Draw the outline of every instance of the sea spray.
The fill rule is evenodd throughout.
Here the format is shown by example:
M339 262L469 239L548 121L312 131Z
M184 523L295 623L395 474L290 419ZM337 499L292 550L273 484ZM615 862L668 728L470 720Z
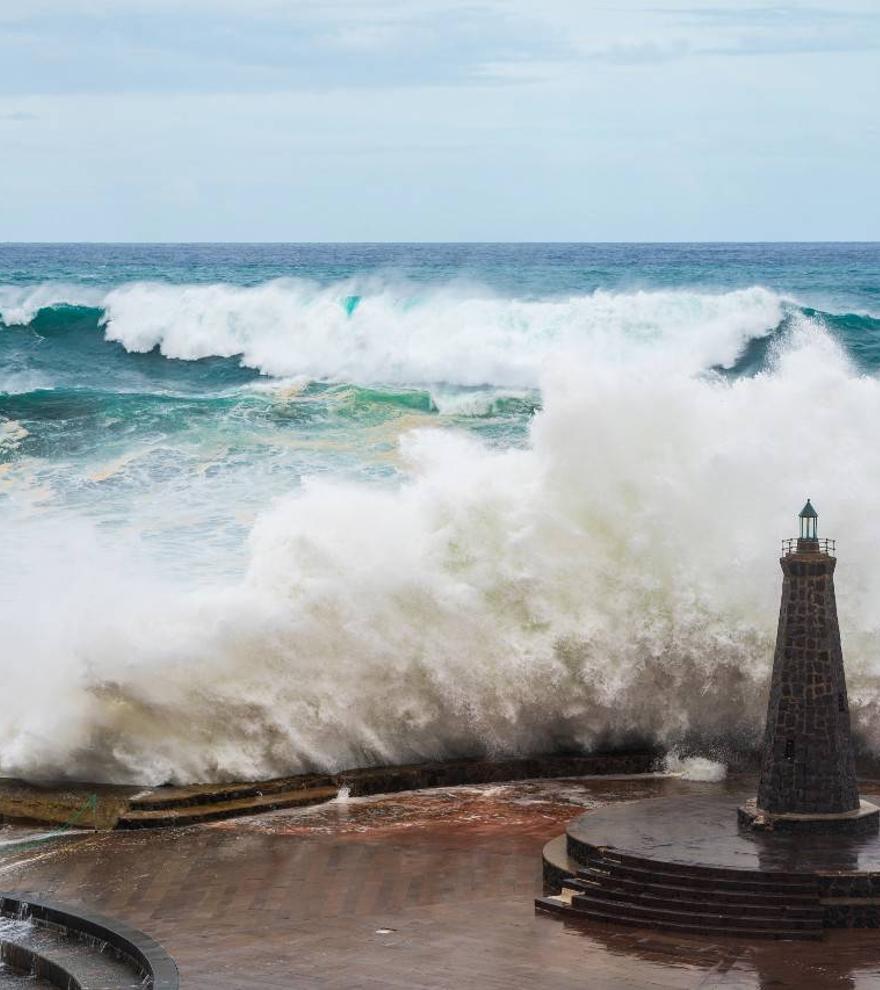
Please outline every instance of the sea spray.
M727 775L727 768L724 763L703 757L683 756L676 750L672 750L664 757L663 766L665 772L682 778L686 780L713 783L724 780Z
M761 727L778 600L777 545L807 493L820 508L823 530L841 541L839 592L854 715L862 739L880 749L875 724L880 556L871 499L880 482L875 426L880 416L880 382L860 374L818 321L798 317L774 349L769 367L754 377L726 381L706 368L733 358L747 328L763 334L778 314L771 311L694 345L670 323L667 336L611 328L548 344L538 372L543 404L523 449L495 448L457 431L416 429L400 439L401 481L365 485L318 474L259 514L250 534L248 568L242 580L176 586L154 565L138 534L115 548L87 518L31 525L18 539L23 565L2 603L7 648L4 677L17 702L0 713L0 766L3 772L149 783L273 775L303 770L476 754L505 754L592 747L640 737L669 747L681 740L757 739Z

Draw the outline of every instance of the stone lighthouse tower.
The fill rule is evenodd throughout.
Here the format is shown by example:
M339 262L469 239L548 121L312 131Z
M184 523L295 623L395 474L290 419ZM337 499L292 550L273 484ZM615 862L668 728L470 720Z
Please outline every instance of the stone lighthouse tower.
M783 587L757 798L740 809L740 822L754 828L877 831L880 809L860 800L855 772L847 693L833 579L836 563L834 541L818 538L816 512L809 499L799 515L799 538L784 541L782 557Z

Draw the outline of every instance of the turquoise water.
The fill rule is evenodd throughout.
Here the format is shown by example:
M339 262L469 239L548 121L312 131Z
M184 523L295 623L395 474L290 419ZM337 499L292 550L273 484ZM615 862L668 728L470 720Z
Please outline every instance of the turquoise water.
M874 425L880 414L880 246L872 244L706 245L6 245L0 246L0 610L10 652L2 673L23 699L21 711L0 716L0 769L142 781L285 772L292 769L489 751L524 752L638 732L663 740L725 737L759 694L775 606L774 546L808 494L835 535L862 549L846 606L854 677L863 677L863 732L870 741L880 569L874 568L872 507L880 480ZM49 682L60 724L42 719ZM744 577L738 584L716 563L731 556Z
M318 472L380 480L397 474L393 451L398 431L421 423L459 428L498 446L523 444L533 411L540 407L541 365L567 334L596 335L603 313L588 309L597 292L628 299L652 292L676 293L685 320L695 299L762 287L783 301L778 323L747 325L736 359L720 370L729 375L754 374L764 368L768 349L798 315L820 320L865 371L880 367L880 248L873 245L7 245L0 249L0 416L7 425L0 460L28 467L20 484L7 472L7 497L37 485L43 509L77 509L111 525L131 511L130 501L203 500L200 528L212 534L193 566L235 566L244 532L261 505ZM651 312L649 300L607 330L634 337L666 332L675 312ZM161 546L165 535L160 523L145 538ZM169 550L178 552L180 534L174 526ZM222 556L207 554L209 545L223 545ZM517 363L509 353L520 345L525 353ZM208 483L222 498L205 497Z

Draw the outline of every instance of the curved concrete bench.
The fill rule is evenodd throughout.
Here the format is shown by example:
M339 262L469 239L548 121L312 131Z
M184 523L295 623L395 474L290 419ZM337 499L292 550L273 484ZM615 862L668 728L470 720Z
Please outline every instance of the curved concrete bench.
M18 894L0 894L0 917L33 925L33 932L18 931L0 932L4 959L15 969L24 969L65 990L87 990L92 979L98 977L104 986L113 973L90 974L96 961L106 962L105 970L119 969L116 978L120 987L131 986L131 975L135 974L145 987L154 990L180 990L177 965L160 944L144 933L121 922L90 913L84 914L53 902L37 901Z

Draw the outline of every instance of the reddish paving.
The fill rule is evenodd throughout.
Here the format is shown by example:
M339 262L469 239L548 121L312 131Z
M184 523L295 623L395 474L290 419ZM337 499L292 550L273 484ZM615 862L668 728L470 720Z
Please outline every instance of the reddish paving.
M535 987L551 990L675 987L771 988L790 987L840 990L880 986L880 932L831 933L820 943L764 943L680 937L591 925L575 927L534 913L531 900L540 890L540 847L585 807L661 794L725 793L727 786L666 780L553 782L420 793L182 829L72 837L52 846L0 847L0 889L28 891L121 918L158 938L179 962L184 990L246 990L250 988L351 988L401 990L471 987L483 990Z

